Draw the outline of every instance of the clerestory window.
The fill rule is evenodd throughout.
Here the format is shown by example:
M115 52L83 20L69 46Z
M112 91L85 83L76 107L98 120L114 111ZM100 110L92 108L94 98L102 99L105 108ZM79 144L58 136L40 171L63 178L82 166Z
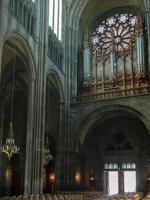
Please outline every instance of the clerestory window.
M57 36L60 41L61 39L61 31L62 25L61 27L62 19L62 0L49 0L49 25Z

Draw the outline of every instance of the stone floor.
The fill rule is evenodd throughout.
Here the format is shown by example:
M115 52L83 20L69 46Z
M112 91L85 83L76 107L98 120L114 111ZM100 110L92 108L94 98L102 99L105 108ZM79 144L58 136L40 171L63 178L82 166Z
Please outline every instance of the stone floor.
M150 200L150 194L143 198L141 193L137 193L121 194L110 196L105 195L105 194L98 192L75 192L73 193L67 192L63 193L57 194L50 194L38 195L22 196L18 196L6 197L0 198L0 200L12 200L10 199L17 200L139 200L143 199L146 200Z

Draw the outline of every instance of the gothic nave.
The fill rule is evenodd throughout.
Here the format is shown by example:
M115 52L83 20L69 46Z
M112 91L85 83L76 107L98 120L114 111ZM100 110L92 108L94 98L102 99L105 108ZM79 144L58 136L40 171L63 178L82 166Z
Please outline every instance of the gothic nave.
M150 0L0 0L0 200L20 199L73 200L103 200L108 199L129 200L150 199Z

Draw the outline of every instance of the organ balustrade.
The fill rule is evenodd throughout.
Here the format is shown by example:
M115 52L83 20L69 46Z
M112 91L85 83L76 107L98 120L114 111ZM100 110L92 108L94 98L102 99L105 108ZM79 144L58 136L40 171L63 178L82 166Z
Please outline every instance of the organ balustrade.
M87 101L106 99L110 98L140 95L149 93L150 82L150 73L148 69L147 62L145 55L146 51L145 44L145 35L142 19L139 14L130 12L125 14L120 13L119 9L118 12L112 16L100 21L96 28L94 30L92 34L87 34L84 39L82 52L83 64L79 64L78 92L78 96L74 98L74 102Z

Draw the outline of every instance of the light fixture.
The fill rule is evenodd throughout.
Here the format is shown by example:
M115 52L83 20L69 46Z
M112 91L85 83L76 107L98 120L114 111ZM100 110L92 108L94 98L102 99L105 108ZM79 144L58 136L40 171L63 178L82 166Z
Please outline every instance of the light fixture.
M75 175L75 181L78 185L79 184L81 180L81 176L79 171L77 171Z
M14 54L13 72L12 75L13 77L12 78L11 99L11 111L10 124L8 137L6 139L6 144L2 145L0 148L0 152L5 153L8 157L9 161L13 155L19 153L20 148L15 145L15 141L13 133L13 125L12 121L13 115L13 111L14 95L14 81L15 69L16 59Z
M49 161L53 159L53 157L51 153L49 148L49 144L48 137L46 137L46 142L44 156L44 161L45 165L47 165Z
M53 183L55 182L55 174L54 173L50 173L50 182Z
M15 140L13 136L13 131L12 122L10 122L10 126L9 135L7 139L6 140L6 144L0 147L0 151L3 153L7 154L9 161L11 157L15 154L19 153L20 148L15 145Z
M94 176L91 176L90 179L90 181L94 181Z

